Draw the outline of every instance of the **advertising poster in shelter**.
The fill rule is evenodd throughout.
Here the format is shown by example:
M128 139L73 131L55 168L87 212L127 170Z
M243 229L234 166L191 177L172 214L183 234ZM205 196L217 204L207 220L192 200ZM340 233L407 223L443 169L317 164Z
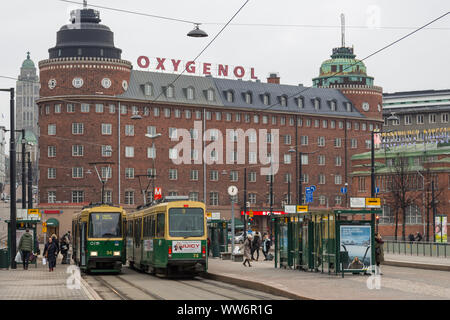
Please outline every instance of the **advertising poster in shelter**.
M435 227L436 227L435 232L436 243L437 242L447 242L447 216L436 216Z
M343 266L344 270L355 270L353 269L366 270L372 265L371 246L371 226L355 225L340 225L340 251L348 252L348 260L343 262Z

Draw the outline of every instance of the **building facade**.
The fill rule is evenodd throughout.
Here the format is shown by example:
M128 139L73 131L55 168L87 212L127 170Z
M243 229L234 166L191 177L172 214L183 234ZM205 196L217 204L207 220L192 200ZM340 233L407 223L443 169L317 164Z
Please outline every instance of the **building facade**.
M121 50L114 46L113 34L108 27L101 25L99 13L89 8L73 12L72 24L83 24L82 28L62 27L58 33L56 46L49 50L49 59L39 62L41 87L41 96L38 102L40 135L40 170L39 191L40 207L52 207L70 213L63 208L101 201L101 184L96 173L95 163L101 177L108 180L105 186L104 200L122 205L131 211L153 196L152 187L161 187L163 195L187 195L193 200L204 201L209 211L220 212L222 218L231 218L231 201L226 189L232 184L239 188L235 210L237 217L244 206L244 190L251 209L262 214L253 220L257 227L263 231L268 229L266 212L270 212L270 173L273 173L272 210L283 210L284 203L297 203L300 155L301 156L303 189L306 185L317 185L312 208L344 207L348 198L339 190L349 183L350 157L370 148L370 131L381 128L382 112L376 106L381 103L381 87L345 85L339 88L306 87L280 84L279 77L270 76L267 82L234 80L211 77L203 77L132 70L132 63L121 58ZM364 107L362 101L370 104L369 111Z
M422 134L421 137L423 139L424 130L431 132L441 128L450 127L449 119L450 115L450 90L429 90L389 93L383 93L383 117L385 122L383 128L386 131L394 130L399 131L420 130ZM397 120L393 121L386 120L392 115L396 116Z

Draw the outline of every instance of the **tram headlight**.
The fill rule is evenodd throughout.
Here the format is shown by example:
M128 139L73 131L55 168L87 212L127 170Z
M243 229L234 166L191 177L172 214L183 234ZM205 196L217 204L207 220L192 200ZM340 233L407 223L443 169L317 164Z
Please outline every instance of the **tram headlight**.
M120 256L120 251L114 251L113 255L116 256Z
M90 254L90 256L98 256L98 252L96 251L91 251Z

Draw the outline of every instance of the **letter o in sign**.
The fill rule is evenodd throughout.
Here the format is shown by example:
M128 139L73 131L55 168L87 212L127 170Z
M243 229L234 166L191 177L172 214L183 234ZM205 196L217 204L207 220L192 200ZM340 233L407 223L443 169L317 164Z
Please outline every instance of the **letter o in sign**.
M237 66L236 68L235 66L233 73L234 71L234 75L238 78L243 78L245 74L245 69L241 66Z
M147 58L149 57L144 56L140 56L137 61L139 67L144 68L148 68L150 63L149 59Z

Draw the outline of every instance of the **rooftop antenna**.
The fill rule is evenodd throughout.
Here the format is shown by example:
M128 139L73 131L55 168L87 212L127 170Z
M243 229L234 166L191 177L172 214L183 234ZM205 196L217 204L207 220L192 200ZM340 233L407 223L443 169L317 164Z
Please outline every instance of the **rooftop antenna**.
M345 16L342 12L340 16L341 18L341 47L345 47Z

